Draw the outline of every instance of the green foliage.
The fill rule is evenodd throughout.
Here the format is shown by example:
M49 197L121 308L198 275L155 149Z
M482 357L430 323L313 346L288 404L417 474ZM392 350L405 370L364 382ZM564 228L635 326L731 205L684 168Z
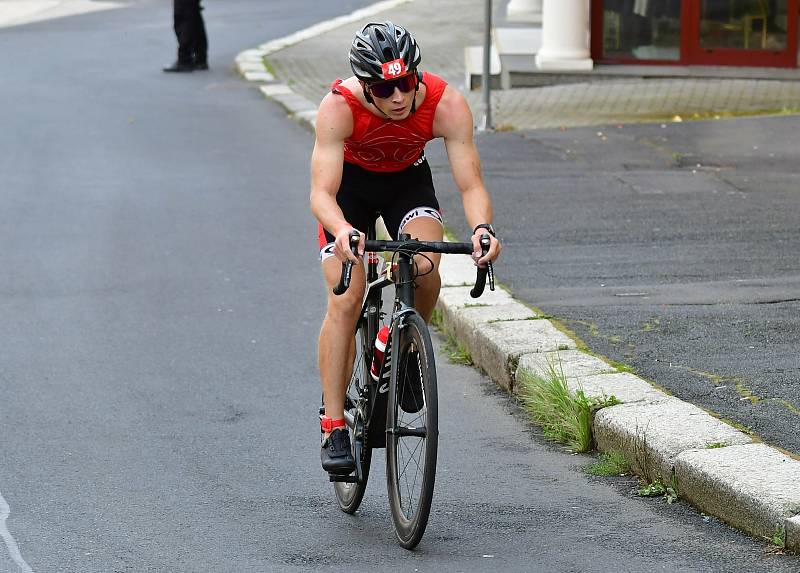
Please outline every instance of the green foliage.
M470 353L463 345L459 343L455 336L450 332L443 348L449 359L453 363L469 366L473 365L473 360Z
M437 329L441 329L443 325L443 315L440 309L437 306L433 311L431 316L430 323L432 325Z
M772 538L771 537L771 542L777 547L781 548L785 548L785 526L777 526L774 534Z
M526 373L520 377L520 399L524 407L536 424L541 426L547 438L564 444L576 452L585 452L593 449L592 422L594 413L600 408L620 403L615 397L589 398L579 389L573 396L570 392L562 369L550 364L548 373L543 377Z
M660 479L656 479L656 480L639 488L637 493L641 496L646 497L658 497L663 496L669 505L670 504L677 500L678 496L675 487L671 486L665 486Z
M599 476L623 476L631 473L631 464L622 451L611 450L613 451L601 453L597 462L586 467L585 471L590 475Z

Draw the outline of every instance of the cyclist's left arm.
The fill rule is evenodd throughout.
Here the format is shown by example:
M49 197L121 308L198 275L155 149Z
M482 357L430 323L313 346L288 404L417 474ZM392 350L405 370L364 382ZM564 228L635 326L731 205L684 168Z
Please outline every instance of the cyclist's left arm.
M462 94L448 85L436 109L433 128L434 136L443 138L454 179L460 191L466 218L470 228L474 229L478 224L491 223L493 213L491 199L483 183L479 156L473 137L473 121L470 109ZM478 261L481 265L497 258L502 247L496 238L492 236L490 249L487 255ZM472 235L472 243L480 254L479 237L487 231L478 228Z

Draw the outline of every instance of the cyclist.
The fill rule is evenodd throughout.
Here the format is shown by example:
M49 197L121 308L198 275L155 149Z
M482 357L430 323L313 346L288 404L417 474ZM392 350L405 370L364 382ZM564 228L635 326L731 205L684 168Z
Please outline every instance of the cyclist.
M319 106L316 122L316 139L311 161L311 209L319 223L320 260L328 291L327 310L319 337L319 364L325 413L321 418L322 439L321 458L323 469L334 474L349 474L355 468L344 418L344 399L355 351L354 334L364 292L364 268L349 247L349 234L355 229L362 235L358 252L363 253L366 226L380 213L393 239L403 232L421 240L442 241L443 233L442 218L424 151L425 143L435 138L443 138L453 176L460 191L467 221L473 230L474 260L479 267L499 257L501 243L493 236L491 199L482 182L479 157L473 139L473 117L464 96L436 75L418 70L422 55L416 41L406 29L389 22L367 24L354 36L349 57L354 76L336 81ZM415 298L417 310L425 320L429 321L440 291L439 254L416 256L417 273ZM334 296L330 290L340 279L341 263L348 259L356 263L350 288L343 296ZM489 252L482 257L478 238L487 232L492 236ZM403 410L415 411L403 403Z

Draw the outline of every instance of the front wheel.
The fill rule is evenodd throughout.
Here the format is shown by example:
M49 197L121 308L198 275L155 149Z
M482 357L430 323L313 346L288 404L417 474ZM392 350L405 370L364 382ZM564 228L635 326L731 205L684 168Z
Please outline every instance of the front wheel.
M387 481L390 504L396 535L400 544L407 549L413 549L422 538L429 518L435 479L438 441L438 418L437 385L433 349L427 325L417 313L411 312L403 318L404 326L398 334L399 343L392 351L392 382L390 386L387 419Z

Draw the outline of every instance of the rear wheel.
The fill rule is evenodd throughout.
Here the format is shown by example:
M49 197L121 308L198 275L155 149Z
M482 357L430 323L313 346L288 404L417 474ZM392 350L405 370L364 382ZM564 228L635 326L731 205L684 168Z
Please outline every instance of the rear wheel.
M362 479L356 483L334 482L334 490L339 505L342 511L351 514L357 510L363 498L367 484L371 461L371 449L363 438L364 422L362 413L358 411L359 398L361 390L367 382L369 374L369 369L366 340L362 340L366 334L366 325L362 322L355 335L355 354L352 372L345 397L345 415L347 419L351 437L351 442L354 446L354 455L360 454L362 473ZM355 448L356 440L360 440L359 446Z
M390 387L387 417L387 481L390 504L397 538L401 545L408 549L414 548L421 540L428 522L435 480L438 440L438 418L437 383L432 344L427 326L417 313L409 313L404 319L405 327L399 332L399 345L392 349L393 375Z

